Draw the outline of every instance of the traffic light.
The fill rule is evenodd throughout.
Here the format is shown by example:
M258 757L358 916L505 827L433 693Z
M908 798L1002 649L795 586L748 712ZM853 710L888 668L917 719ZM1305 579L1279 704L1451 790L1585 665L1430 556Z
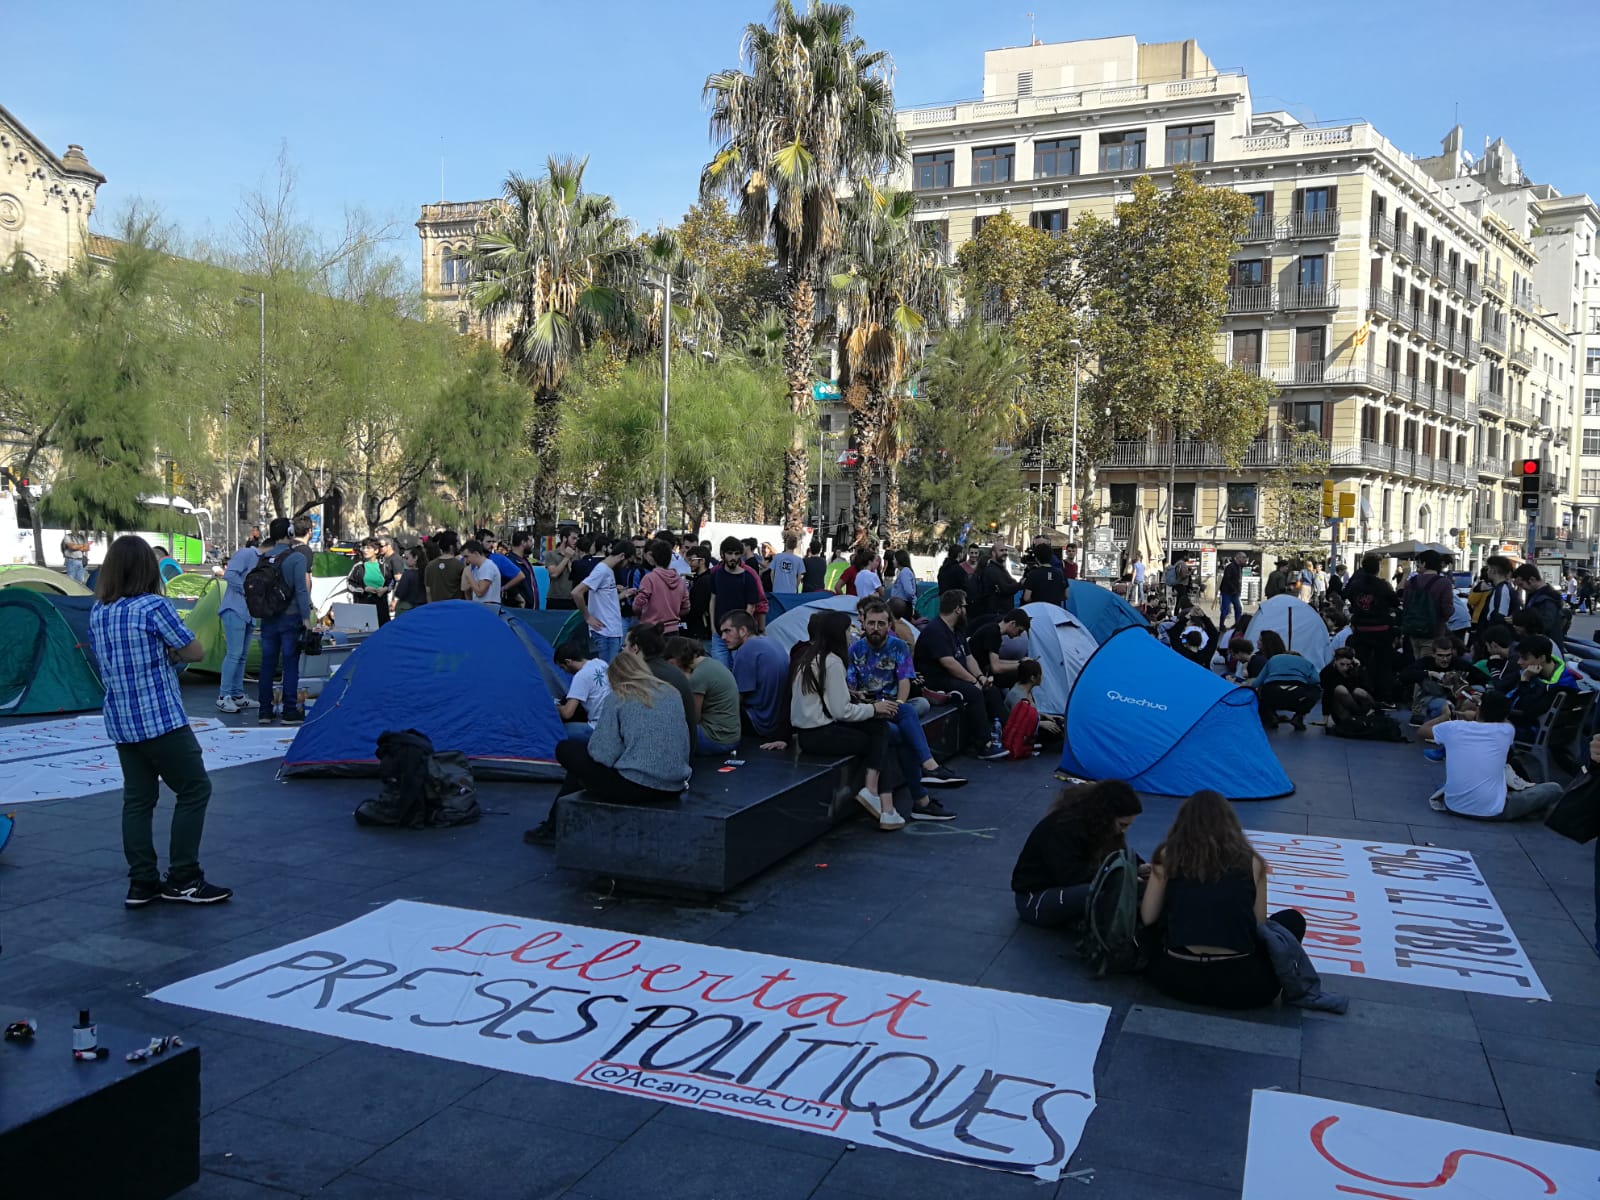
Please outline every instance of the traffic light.
M1541 465L1539 459L1523 459L1520 464L1520 490L1522 510L1527 513L1537 513L1540 506L1541 474Z

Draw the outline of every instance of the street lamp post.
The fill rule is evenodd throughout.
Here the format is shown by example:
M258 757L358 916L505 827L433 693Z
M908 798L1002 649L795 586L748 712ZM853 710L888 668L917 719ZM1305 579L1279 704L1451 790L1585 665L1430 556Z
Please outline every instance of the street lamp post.
M668 448L670 389L670 356L672 279L670 271L664 271L664 292L662 350L663 383L660 415L662 440L660 482L660 520L664 528L668 526Z
M257 306L259 310L259 355L258 372L259 394L258 458L258 519L261 532L265 537L268 522L265 463L266 433L265 376L265 290L256 289L253 299L241 297L235 300L236 304Z
M1082 345L1081 340L1073 339L1068 343L1074 351L1074 373L1071 457L1069 472L1069 519L1072 536L1075 544L1079 542L1078 518L1076 513L1077 497L1077 469L1079 445L1079 386Z

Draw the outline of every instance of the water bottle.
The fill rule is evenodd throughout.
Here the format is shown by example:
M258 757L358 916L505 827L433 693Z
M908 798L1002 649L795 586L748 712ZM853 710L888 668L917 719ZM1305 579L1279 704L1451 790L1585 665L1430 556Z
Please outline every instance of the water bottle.
M1002 738L1002 726L999 719L995 718L992 723L991 742L994 746L1001 744Z

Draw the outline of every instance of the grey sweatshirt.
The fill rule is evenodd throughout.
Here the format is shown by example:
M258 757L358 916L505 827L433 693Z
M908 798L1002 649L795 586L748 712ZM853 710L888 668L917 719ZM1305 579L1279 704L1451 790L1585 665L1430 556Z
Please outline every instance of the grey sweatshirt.
M681 704L671 688L658 684L653 706L631 699L625 700L613 693L602 709L587 747L595 762L612 767L635 784L662 791L677 792L686 788L691 774L689 738Z

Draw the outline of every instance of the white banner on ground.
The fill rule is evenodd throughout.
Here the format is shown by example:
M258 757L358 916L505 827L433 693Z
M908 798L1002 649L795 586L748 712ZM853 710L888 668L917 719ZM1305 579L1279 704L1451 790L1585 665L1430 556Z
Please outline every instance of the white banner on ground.
M1093 1066L1109 1012L1107 1008L565 924L398 900L350 923L156 991L157 1000L819 1133L855 1142L1054 1179L1072 1154L1093 1105Z
M77 797L120 789L123 781L118 757L101 715L93 714L70 719L0 727L0 773L5 781L0 803L13 804ZM190 719L210 771L283 756L293 738L293 729L267 727L233 728L213 719Z
M1268 909L1298 908L1307 918L1305 949L1319 971L1499 995L1550 999L1469 852L1436 847L1248 831L1247 836L1268 864Z
M1297 1094L1260 1090L1253 1093L1243 1200L1351 1200L1356 1197L1383 1200L1531 1200L1548 1197L1592 1198L1600 1195L1600 1152Z

